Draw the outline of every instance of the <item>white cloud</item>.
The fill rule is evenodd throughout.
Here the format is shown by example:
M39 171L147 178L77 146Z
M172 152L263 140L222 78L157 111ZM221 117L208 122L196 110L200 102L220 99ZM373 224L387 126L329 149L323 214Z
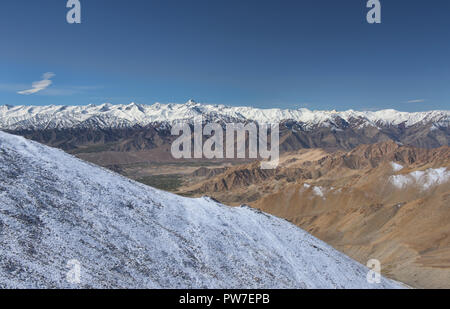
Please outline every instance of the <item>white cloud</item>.
M421 99L413 99L415 100L410 100L406 102L408 103L423 103L427 100Z
M32 88L30 89L17 92L18 94L25 95L29 95L34 94L43 90L49 87L52 83L51 78L55 76L55 74L50 72L48 72L43 74L42 79L41 81L37 81L32 83Z

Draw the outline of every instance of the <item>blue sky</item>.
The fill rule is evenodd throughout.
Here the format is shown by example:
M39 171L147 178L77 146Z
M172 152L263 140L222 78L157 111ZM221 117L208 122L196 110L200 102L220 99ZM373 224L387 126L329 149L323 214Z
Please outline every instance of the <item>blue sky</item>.
M0 104L22 105L71 104L81 105L103 103L126 104L132 101L143 104L184 102L192 98L200 102L231 105L248 105L265 108L277 107L289 108L374 110L388 108L410 111L450 108L450 1L382 0L382 24L371 25L366 22L366 0L272 0L131 0L127 1L82 0L82 25L66 24L66 0L10 0L1 2L0 17ZM35 88L35 93L17 93Z

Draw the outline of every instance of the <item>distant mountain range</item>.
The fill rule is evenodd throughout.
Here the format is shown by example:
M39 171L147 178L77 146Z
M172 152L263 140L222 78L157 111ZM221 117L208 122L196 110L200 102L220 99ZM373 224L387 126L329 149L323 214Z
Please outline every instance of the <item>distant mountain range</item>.
M184 104L167 104L141 105L134 103L127 105L114 105L110 104L79 106L0 106L0 129L7 130L34 130L92 128L110 129L119 128L143 127L157 123L167 123L172 124L179 121L193 121L194 117L202 115L209 121L240 122L254 121L260 123L274 123L293 122L298 123L304 131L319 128L343 129L347 128L360 129L366 127L383 127L400 126L407 128L419 125L432 124L434 129L450 126L450 111L434 111L411 113L392 110L370 111L360 112L351 110L342 112L334 111L312 111L304 108L300 109L261 109L250 107L233 107L221 105L202 105L191 100Z
M194 199L184 198L151 188L75 158L65 153L19 137L0 132L0 288L400 288L399 284L383 278L381 284L369 284L366 279L368 269L297 227L286 221L247 207L228 208L207 197ZM66 276L74 260L80 265L80 282L67 281Z
M238 122L280 123L280 151L290 151L306 148L343 149L349 150L359 145L383 142L390 140L407 145L425 148L434 148L450 145L450 111L434 111L411 113L388 110L373 112L343 111L311 111L307 109L290 110L274 109L260 109L249 107L231 107L220 105L203 105L192 101L182 104L168 104L140 105L133 103L126 105L113 105L109 104L81 106L0 106L0 130L21 135L42 143L69 151L79 152L122 152L154 150L161 152L167 151L173 139L170 133L171 126L176 122L185 121L191 123L199 116L203 116L204 122L217 122L221 123ZM171 156L167 154L161 156L166 158Z

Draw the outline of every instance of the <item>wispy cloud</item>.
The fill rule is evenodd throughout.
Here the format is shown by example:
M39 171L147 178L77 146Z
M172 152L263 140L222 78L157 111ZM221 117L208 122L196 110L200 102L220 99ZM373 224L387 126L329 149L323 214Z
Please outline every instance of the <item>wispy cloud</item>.
M413 99L415 100L410 100L405 103L423 103L427 101L424 99Z
M47 88L40 91L35 95L44 96L69 96L94 92L105 87L101 86L77 86L67 85L63 87L54 87L52 83L52 87ZM21 89L28 88L26 84L1 83L0 83L0 92L14 93L23 92L25 91L20 91ZM35 89L29 89L34 90Z
M50 72L48 72L43 74L42 79L43 80L37 81L32 83L32 88L27 90L19 91L16 93L23 95L29 95L34 94L46 89L47 88L52 84L51 78L55 76L55 74Z

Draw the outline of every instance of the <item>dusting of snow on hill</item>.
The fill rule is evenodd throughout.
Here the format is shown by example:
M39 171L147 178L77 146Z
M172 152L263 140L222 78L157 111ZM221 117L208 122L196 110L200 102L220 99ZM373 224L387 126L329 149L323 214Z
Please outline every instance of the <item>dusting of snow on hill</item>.
M369 284L366 279L368 269L297 227L286 221L247 207L232 208L221 205L209 198L185 198L154 189L75 158L65 153L19 137L0 132L0 288L400 288L397 283L383 278L382 284ZM80 283L67 281L68 261L78 260L81 267Z
M448 182L450 179L450 172L444 167L440 168L434 169L428 169L424 171L415 171L408 174L402 175L394 175L390 177L390 181L396 188L402 189L414 185L421 187L422 190L427 190L434 186L442 184Z
M306 130L312 129L316 127L338 128L342 120L353 123L357 127L366 127L391 126L402 125L409 127L419 124L433 124L429 128L450 127L450 111L435 111L411 113L392 110L358 112L352 110L340 112L336 111L312 111L304 108L298 109L262 109L250 107L233 107L221 105L205 105L190 101L184 104L166 104L142 105L134 103L127 105L114 105L110 104L79 106L0 106L0 130L31 130L95 127L102 128L118 128L138 126L145 126L156 123L167 123L171 124L182 121L192 121L197 116L203 115L208 120L214 121L235 122L255 121L259 123L278 123L290 120L301 123Z
M314 187L313 188L313 192L315 195L325 199L323 189L324 188L316 186Z
M403 166L397 163L393 162L391 162L391 166L394 172L398 172L403 169Z

